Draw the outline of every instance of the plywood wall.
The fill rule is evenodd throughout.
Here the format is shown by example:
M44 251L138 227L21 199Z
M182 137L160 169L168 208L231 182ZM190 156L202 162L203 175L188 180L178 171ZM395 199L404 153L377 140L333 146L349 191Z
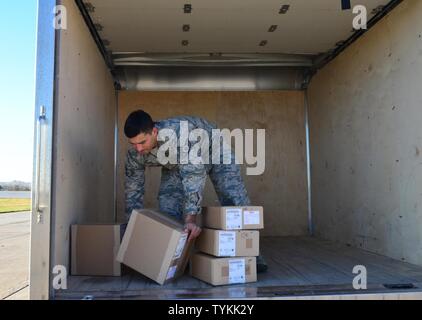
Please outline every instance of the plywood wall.
M219 128L266 129L266 172L260 176L244 176L247 189L254 205L263 205L265 214L265 226L264 235L306 235L308 226L307 219L306 162L304 121L304 93L299 91L233 92L148 92L120 91L119 96L119 152L118 181L118 217L123 220L124 204L124 159L129 146L122 130L127 116L133 111L140 108L150 113L154 119L161 119L178 115L193 115L203 117L218 124ZM160 177L160 168L148 168L146 174L146 190L145 207L159 207L156 199ZM213 188L208 179L203 205L219 205Z
M421 84L422 76L422 0L409 0L403 2L385 18L315 76L309 88L312 174L313 210L316 234L322 237L347 243L411 263L422 264L422 96Z
M113 81L97 48L76 6L74 1L66 0L62 2L67 7L68 29L60 32L57 75L58 79L57 96L58 101L55 107L54 159L53 195L53 249L53 263L67 266L69 258L69 241L70 225L74 223L95 222L112 222L114 218L114 203L113 199L114 181L114 134L116 103Z

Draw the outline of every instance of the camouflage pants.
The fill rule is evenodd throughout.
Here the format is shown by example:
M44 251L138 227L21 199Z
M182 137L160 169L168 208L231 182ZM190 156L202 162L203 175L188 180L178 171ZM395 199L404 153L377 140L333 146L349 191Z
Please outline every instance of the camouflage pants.
M239 165L227 165L221 164L219 165L214 165L208 174L212 182L221 206L246 206L251 204L242 178ZM180 175L178 169L170 170L162 167L161 181L158 198L160 211L168 214L181 220L183 215L184 194L183 189L181 176Z

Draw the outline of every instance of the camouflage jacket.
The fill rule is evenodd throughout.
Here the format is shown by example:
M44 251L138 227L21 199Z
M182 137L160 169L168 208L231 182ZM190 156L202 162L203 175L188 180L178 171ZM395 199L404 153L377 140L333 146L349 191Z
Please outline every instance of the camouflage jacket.
M130 148L127 154L125 166L126 181L125 182L126 208L126 214L130 214L133 209L138 209L143 208L144 200L145 166L164 166L157 160L157 148L150 153L145 155L139 154L134 148ZM202 195L208 172L212 169L212 164L194 164L190 163L181 165L179 160L177 164L169 164L163 165L170 170L178 170L182 180L183 190L185 196L184 207L184 214L197 214L201 212L201 207ZM217 128L215 125L201 118L189 116L183 116L166 119L156 122L155 125L159 131L163 129L172 129L176 134L178 139L180 139L180 121L187 121L189 132L197 128L204 129L208 134L211 140L212 134L212 130ZM159 147L165 142L159 142L157 147ZM230 156L233 162L234 156L231 152ZM181 146L178 144L178 154L180 154L179 150ZM221 160L223 157L223 152L221 152ZM188 149L192 145L188 143ZM212 146L210 142L210 152Z

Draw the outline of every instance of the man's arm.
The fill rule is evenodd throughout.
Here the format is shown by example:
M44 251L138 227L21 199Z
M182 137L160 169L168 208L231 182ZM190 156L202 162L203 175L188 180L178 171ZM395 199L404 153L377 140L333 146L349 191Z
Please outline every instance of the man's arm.
M190 231L190 235L189 240L196 238L200 234L201 230L196 224L196 215L201 212L201 207L202 197L207 175L204 165L200 164L189 164L185 165L180 165L180 174L181 176L185 199L184 204L184 220L186 229Z
M144 195L145 173L145 166L138 161L133 153L129 151L127 154L125 166L125 188L126 210L126 222L128 222L131 214L134 209L142 209L144 204Z

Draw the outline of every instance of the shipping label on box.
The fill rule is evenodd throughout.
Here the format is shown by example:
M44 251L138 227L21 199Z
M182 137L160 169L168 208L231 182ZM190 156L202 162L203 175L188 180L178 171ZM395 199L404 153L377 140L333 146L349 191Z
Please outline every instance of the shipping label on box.
M234 230L241 229L242 227L242 209L238 208L228 208L227 207L225 216L226 218L226 229L230 230Z
M188 237L188 233L183 233L185 234L182 234L179 240L178 244L176 248L175 254L173 258L173 260L179 259L181 257L185 247Z
M166 280L170 280L171 279L175 276L177 269L177 265L175 266L173 266L169 268L166 278Z
M260 214L259 210L245 210L243 213L243 217L244 225L259 225L260 223Z
M229 262L229 284L244 283L245 283L246 275L245 259L230 259Z
M219 231L218 234L218 255L221 256L236 256L236 232L232 231Z

